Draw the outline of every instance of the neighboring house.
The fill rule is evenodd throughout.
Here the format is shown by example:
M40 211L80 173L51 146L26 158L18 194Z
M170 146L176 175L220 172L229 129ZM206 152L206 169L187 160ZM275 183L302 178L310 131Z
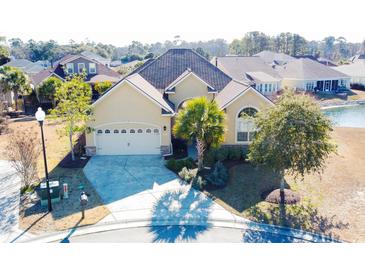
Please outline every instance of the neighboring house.
M81 55L67 55L57 62L55 64L53 68L42 71L32 77L32 81L35 88L42 82L46 79L51 76L55 76L61 79L61 80L65 80L68 75L77 74L86 71L86 77L85 81L93 87L95 83L105 81L109 81L114 83L120 80L121 76L116 72L107 67L93 59L88 58ZM93 98L96 99L98 95L94 92Z
M282 88L293 88L302 91L311 91L327 93L334 93L346 90L350 88L350 77L347 75L334 69L307 58L302 58L291 61L284 65L275 67L276 70L282 78Z
M211 62L220 69L229 75L233 78L237 80L245 82L254 87L264 95L270 95L274 94L281 89L281 77L273 67L267 64L259 57L230 56L223 57L214 57Z
M35 75L36 74L45 69L44 68L42 65L32 62L26 59L14 59L9 62L3 65L3 66L7 66L12 67L19 69L25 73L29 76Z
M305 91L329 93L336 93L350 88L350 76L333 69L336 67L331 67L323 64L317 60L315 61L308 58L295 58L282 53L276 53L269 51L264 51L252 57L230 56L213 58L213 63L229 75L234 79L247 82L254 87L264 95L273 95L282 89L293 89L299 91Z
M36 61L35 63L42 66L44 69L48 69L52 67L50 66L52 66L50 61L46 60L38 60L40 61Z
M351 64L343 65L333 68L340 72L348 75L352 77L350 81L351 85L360 85L365 87L365 62L358 61Z
M107 67L110 67L111 60L103 57L93 52L89 51L83 51L81 54L81 55L90 59L92 59L102 64Z
M211 100L215 100L219 106L226 114L226 129L224 145L247 145L251 140L255 131L254 125L244 114L253 115L258 111L274 105L269 99L249 85L233 79L193 50L189 49L171 49L156 59L150 60L121 80L107 91L93 104L94 110L94 119L87 125L93 130L86 134L86 150L88 155L122 155L149 154L168 155L172 153L172 127L176 114L186 101L192 98L205 96Z
M358 62L365 62L365 54L359 54L357 55L353 56L348 60L353 63Z
M270 51L262 51L258 53L253 56L259 57L266 63L270 65L283 65L291 61L295 61L293 60L297 59L289 55L283 53L279 53Z
M32 62L26 59L14 59L9 62L3 65L3 66L7 66L19 69L20 70L26 74L30 79L35 75L43 71L44 69L45 68L37 63ZM15 102L15 98L14 93L13 91L5 93L1 92L0 93L0 100L5 102L9 106L13 106Z
M115 61L111 61L110 66L110 67L114 67L112 68L117 67L121 65L122 65L122 64L121 60L113 60Z
M310 59L314 61L316 61L324 65L332 67L336 67L337 65L336 63L328 59L322 57L318 57L318 58L314 56L310 55L303 55L299 56L295 56L295 58L300 59L302 58L306 58Z

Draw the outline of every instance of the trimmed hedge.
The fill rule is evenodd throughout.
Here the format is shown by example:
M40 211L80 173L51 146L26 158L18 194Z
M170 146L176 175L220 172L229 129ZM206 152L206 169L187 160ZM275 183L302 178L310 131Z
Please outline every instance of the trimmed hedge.
M189 169L195 168L195 163L193 159L192 158L188 158L186 159L177 160L175 159L169 159L166 163L166 167L176 173L179 173L185 166L188 170Z
M215 163L219 161L222 162L226 160L238 160L246 158L247 153L247 149L241 146L223 146L219 148L212 148L205 153L204 162L205 166L209 166L212 167Z

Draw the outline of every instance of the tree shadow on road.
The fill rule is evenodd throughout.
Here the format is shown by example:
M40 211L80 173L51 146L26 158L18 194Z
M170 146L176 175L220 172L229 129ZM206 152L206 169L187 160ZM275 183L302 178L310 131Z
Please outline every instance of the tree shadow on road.
M201 234L209 229L208 219L213 200L192 188L186 190L170 191L165 192L157 201L153 208L152 213L151 225L150 232L154 234L153 242L165 242L172 243L178 241L184 241L195 240L199 234Z
M336 230L348 229L350 223L346 223L336 220L336 215L329 217L322 215L314 205L309 202L303 202L295 205L285 205L285 216L283 216L279 205L273 204L266 206L255 205L248 210L252 220L263 223L277 225L282 225L283 221L282 218L285 217L285 226L296 229L322 234L333 239L339 239L339 237L336 233Z

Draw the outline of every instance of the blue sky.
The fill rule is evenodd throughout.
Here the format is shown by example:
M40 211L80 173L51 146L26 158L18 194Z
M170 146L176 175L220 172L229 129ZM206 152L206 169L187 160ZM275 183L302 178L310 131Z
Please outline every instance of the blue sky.
M2 12L0 19L0 35L8 38L19 37L25 40L32 38L36 40L44 40L53 39L61 43L67 43L70 39L81 41L87 39L120 46L128 44L133 40L145 42L152 42L170 40L176 35L180 35L182 39L189 41L204 40L215 38L224 38L229 42L234 38L242 37L245 32L259 30L272 35L285 31L298 33L310 40L314 39L318 40L328 35L343 36L349 41L360 42L365 39L365 30L362 21L365 1L353 0L327 0L304 0L298 1L290 0L212 0L208 1L196 0L186 0L182 1L170 0L97 0L64 0L60 1L32 0L11 0L1 2L1 9L8 12Z

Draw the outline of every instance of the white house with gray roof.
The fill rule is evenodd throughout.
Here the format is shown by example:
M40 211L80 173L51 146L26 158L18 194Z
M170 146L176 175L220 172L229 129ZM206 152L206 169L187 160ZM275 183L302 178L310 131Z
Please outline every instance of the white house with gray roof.
M365 86L365 62L361 61L358 61L351 64L342 65L334 68L335 69L340 72L349 75L351 78L350 83L356 85L360 85Z
M271 95L282 89L293 89L299 91L307 91L329 93L336 93L350 88L350 76L335 69L308 58L295 58L282 53L276 53L268 51L264 51L252 57L237 56L214 57L211 62L234 79L245 82L254 87L260 92L265 95Z

